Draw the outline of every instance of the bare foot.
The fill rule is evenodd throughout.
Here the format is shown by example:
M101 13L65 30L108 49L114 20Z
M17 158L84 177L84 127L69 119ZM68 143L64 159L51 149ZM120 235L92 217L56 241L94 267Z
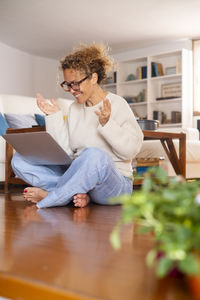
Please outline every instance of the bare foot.
M39 188L35 187L28 187L24 189L23 195L26 200L31 202L36 203L40 201L45 198L48 194L48 192Z
M88 194L87 194L79 193L81 194L76 194L73 198L74 205L75 207L79 207L83 208L83 207L87 206L90 201L90 196L89 198Z

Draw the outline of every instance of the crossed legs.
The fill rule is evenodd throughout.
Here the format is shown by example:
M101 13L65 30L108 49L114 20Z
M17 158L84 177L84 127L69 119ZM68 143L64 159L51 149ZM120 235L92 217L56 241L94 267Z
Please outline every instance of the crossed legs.
M36 188L26 188L27 192L24 192L25 199L36 203L37 207L39 208L55 206L62 206L67 204L71 201L73 201L75 206L80 207L84 207L88 203L90 199L95 202L101 204L109 204L108 199L124 193L132 193L132 180L125 177L118 171L109 155L104 151L97 148L86 148L81 153L72 163L70 167L66 170L66 167L56 166L48 166L34 165L26 161L17 153L13 156L12 165L13 169L16 175Z

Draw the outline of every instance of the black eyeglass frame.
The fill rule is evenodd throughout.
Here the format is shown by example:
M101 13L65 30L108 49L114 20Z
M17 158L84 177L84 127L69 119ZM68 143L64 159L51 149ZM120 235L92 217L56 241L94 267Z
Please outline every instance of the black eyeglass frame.
M79 81L75 82L77 81L73 81L69 83L67 81L63 81L60 85L66 92L69 92L72 88L75 91L79 91L80 89L80 84L90 77L92 75L90 74L88 75ZM72 86L76 86L77 84L77 88L75 88ZM68 88L67 90L65 87L66 85Z

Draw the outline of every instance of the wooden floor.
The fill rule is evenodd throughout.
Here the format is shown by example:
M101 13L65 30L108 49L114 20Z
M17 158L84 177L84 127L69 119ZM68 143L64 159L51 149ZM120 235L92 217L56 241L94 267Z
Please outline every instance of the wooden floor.
M122 241L122 248L119 252L114 251L109 242L109 235L120 216L121 206L115 206L110 207L93 205L83 208L66 207L42 209L37 210L35 206L24 201L20 192L7 194L0 193L0 295L12 299L36 300L67 299L76 300L80 299L125 300L188 300L192 299L183 280L171 278L164 280L157 280L154 275L154 270L148 269L145 263L145 256L153 243L152 237L135 235L133 225L127 226L123 228L121 237Z

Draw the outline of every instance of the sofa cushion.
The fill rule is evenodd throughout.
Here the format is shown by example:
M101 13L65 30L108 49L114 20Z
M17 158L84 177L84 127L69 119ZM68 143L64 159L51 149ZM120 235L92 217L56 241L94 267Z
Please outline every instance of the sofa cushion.
M39 124L37 125L44 126L45 126L45 116L41 114L35 114L35 118L37 123Z
M166 160L168 160L167 155L160 141L154 140L146 140L148 141L143 141L143 143L140 151L137 155L137 158L141 158L146 157L144 158L161 157L165 157ZM200 141L194 140L190 140L186 141L186 161L192 163L199 163L200 161ZM179 142L176 140L174 140L174 145L177 152L178 154L179 148Z
M6 120L2 114L0 112L0 135L7 133L6 132L6 130L9 126Z
M34 125L38 125L38 124L35 119L35 117L30 114L11 114L5 113L4 115L8 123L10 128L29 128L33 126Z

